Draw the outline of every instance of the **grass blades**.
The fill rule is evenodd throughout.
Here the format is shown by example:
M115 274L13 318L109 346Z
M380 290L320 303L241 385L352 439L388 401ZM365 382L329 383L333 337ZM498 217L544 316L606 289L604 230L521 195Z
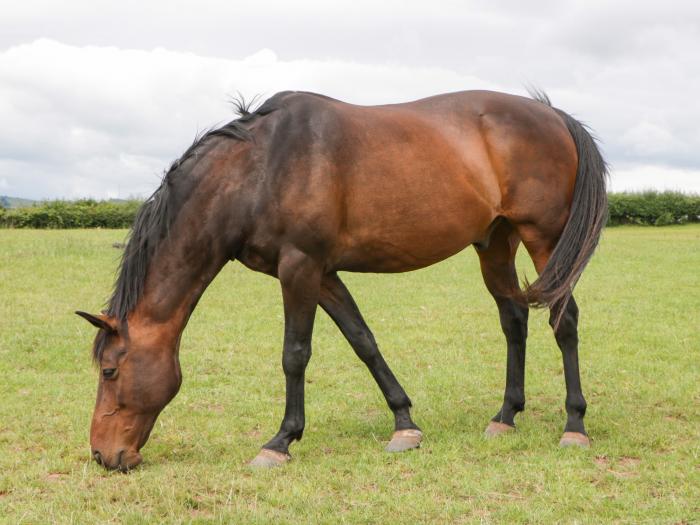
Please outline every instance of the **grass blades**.
M517 418L518 432L490 442L482 438L485 427L500 405L505 379L505 345L495 305L482 283L477 258L471 249L435 267L402 275L344 275L386 358L414 402L413 414L426 435L421 450L392 456L382 450L392 432L392 418L373 379L322 310L317 315L313 355L307 374L307 427L303 440L292 447L293 461L283 468L266 472L251 471L246 464L276 431L284 410L284 379L281 369L282 313L278 282L232 263L226 267L204 296L186 329L181 352L184 382L180 393L161 415L143 453L145 464L129 475L107 473L89 459L88 431L98 376L89 359L94 328L71 312L77 309L99 311L109 292L120 252L111 245L124 240L124 230L0 230L0 523L599 523L691 523L700 517L700 224L665 228L623 227L605 230L601 245L575 291L581 314L580 330L582 383L589 406L586 424L594 444L590 450L560 449L557 445L565 422L563 366L544 312L531 312L526 384L527 410ZM535 277L529 260L520 253L520 276Z

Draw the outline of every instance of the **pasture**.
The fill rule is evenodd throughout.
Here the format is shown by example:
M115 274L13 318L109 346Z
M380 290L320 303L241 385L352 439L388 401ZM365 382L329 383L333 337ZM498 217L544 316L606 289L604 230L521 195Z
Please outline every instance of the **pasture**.
M557 446L565 421L562 363L544 312L531 312L528 346L525 412L517 416L518 432L487 442L482 432L501 404L505 373L505 344L494 303L481 281L477 257L471 248L443 263L421 271L398 275L345 274L344 280L353 293L386 358L413 401L413 416L426 435L422 449L394 456L382 450L392 431L392 417L373 379L322 310L317 315L312 359L307 372L307 426L303 441L292 445L293 462L273 471L252 471L245 465L276 431L284 409L284 377L281 370L282 310L278 282L234 263L227 266L203 297L184 334L180 356L185 380L179 394L161 415L144 450L144 464L128 475L105 472L89 458L88 434L98 374L89 359L94 329L72 313L77 309L98 312L109 293L119 252L111 243L123 241L125 230L0 230L0 521L8 523L217 523L688 523L700 520L700 225L661 228L639 227L608 228L575 293L581 311L580 354L583 387L589 406L586 422L593 444L590 450L561 449ZM521 252L519 260L520 276L534 277L534 270Z

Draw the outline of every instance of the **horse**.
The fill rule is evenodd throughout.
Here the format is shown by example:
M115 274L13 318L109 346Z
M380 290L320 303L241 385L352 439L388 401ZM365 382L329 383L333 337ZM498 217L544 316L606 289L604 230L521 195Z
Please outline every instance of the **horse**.
M100 370L96 403L90 429L91 456L103 467L127 471L142 463L141 451L159 414L178 392L182 379L178 355L182 333L203 292L227 262L234 261L280 280L284 313L282 366L286 382L286 407L280 427L250 464L257 467L274 467L290 461L289 444L302 438L305 426L304 375L310 358L314 319L319 306L329 315L377 382L394 417L394 430L386 450L397 453L419 447L424 434L410 416L411 401L388 365L351 294L339 276L339 271L387 273L420 270L474 245L486 286L495 301L507 347L506 382L502 406L486 427L486 436L493 437L515 430L514 417L525 408L524 375L529 307L549 308L551 325L563 358L567 418L560 444L587 447L590 442L583 423L587 405L581 389L578 358L578 308L571 292L596 247L607 216L607 166L589 129L570 115L552 105L544 91L533 91L526 97L487 91L467 91L438 95L407 103L368 106L354 105L313 93L287 91L274 95L255 109L239 101L237 119L203 133L167 170L158 189L143 203L135 218L106 310L99 314L76 312L97 328L92 355ZM520 284L513 260L522 242L539 274L536 280Z

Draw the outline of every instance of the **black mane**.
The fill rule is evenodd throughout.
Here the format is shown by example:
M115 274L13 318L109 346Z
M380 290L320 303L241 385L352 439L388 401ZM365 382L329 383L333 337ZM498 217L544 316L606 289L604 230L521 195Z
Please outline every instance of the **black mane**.
M266 115L278 108L271 98L255 110L251 112L251 105L255 104L256 98L247 103L241 95L231 100L238 118L218 128L208 130L197 135L191 146L177 159L173 162L165 174L158 189L142 204L137 213L122 256L115 285L107 307L107 315L114 317L120 322L126 321L127 316L136 306L142 294L149 264L159 244L168 234L169 228L178 212L170 203L171 187L180 167L189 159L195 156L200 148L213 137L221 137L241 141L253 141L253 136L245 125L260 116ZM104 330L99 330L94 349L94 358L99 361L106 343L107 335Z

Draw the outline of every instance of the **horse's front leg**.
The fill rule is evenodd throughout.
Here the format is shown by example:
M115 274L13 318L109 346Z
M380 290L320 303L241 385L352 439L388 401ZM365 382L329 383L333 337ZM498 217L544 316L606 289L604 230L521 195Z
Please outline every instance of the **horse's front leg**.
M321 281L323 272L321 266L300 251L292 250L283 254L279 262L278 276L281 283L284 307L285 325L283 356L283 368L286 380L286 405L284 417L278 432L262 449L250 465L260 467L270 467L282 464L290 459L289 446L292 441L301 439L305 425L304 402L304 380L305 370L311 355L311 341L316 308L319 300Z

